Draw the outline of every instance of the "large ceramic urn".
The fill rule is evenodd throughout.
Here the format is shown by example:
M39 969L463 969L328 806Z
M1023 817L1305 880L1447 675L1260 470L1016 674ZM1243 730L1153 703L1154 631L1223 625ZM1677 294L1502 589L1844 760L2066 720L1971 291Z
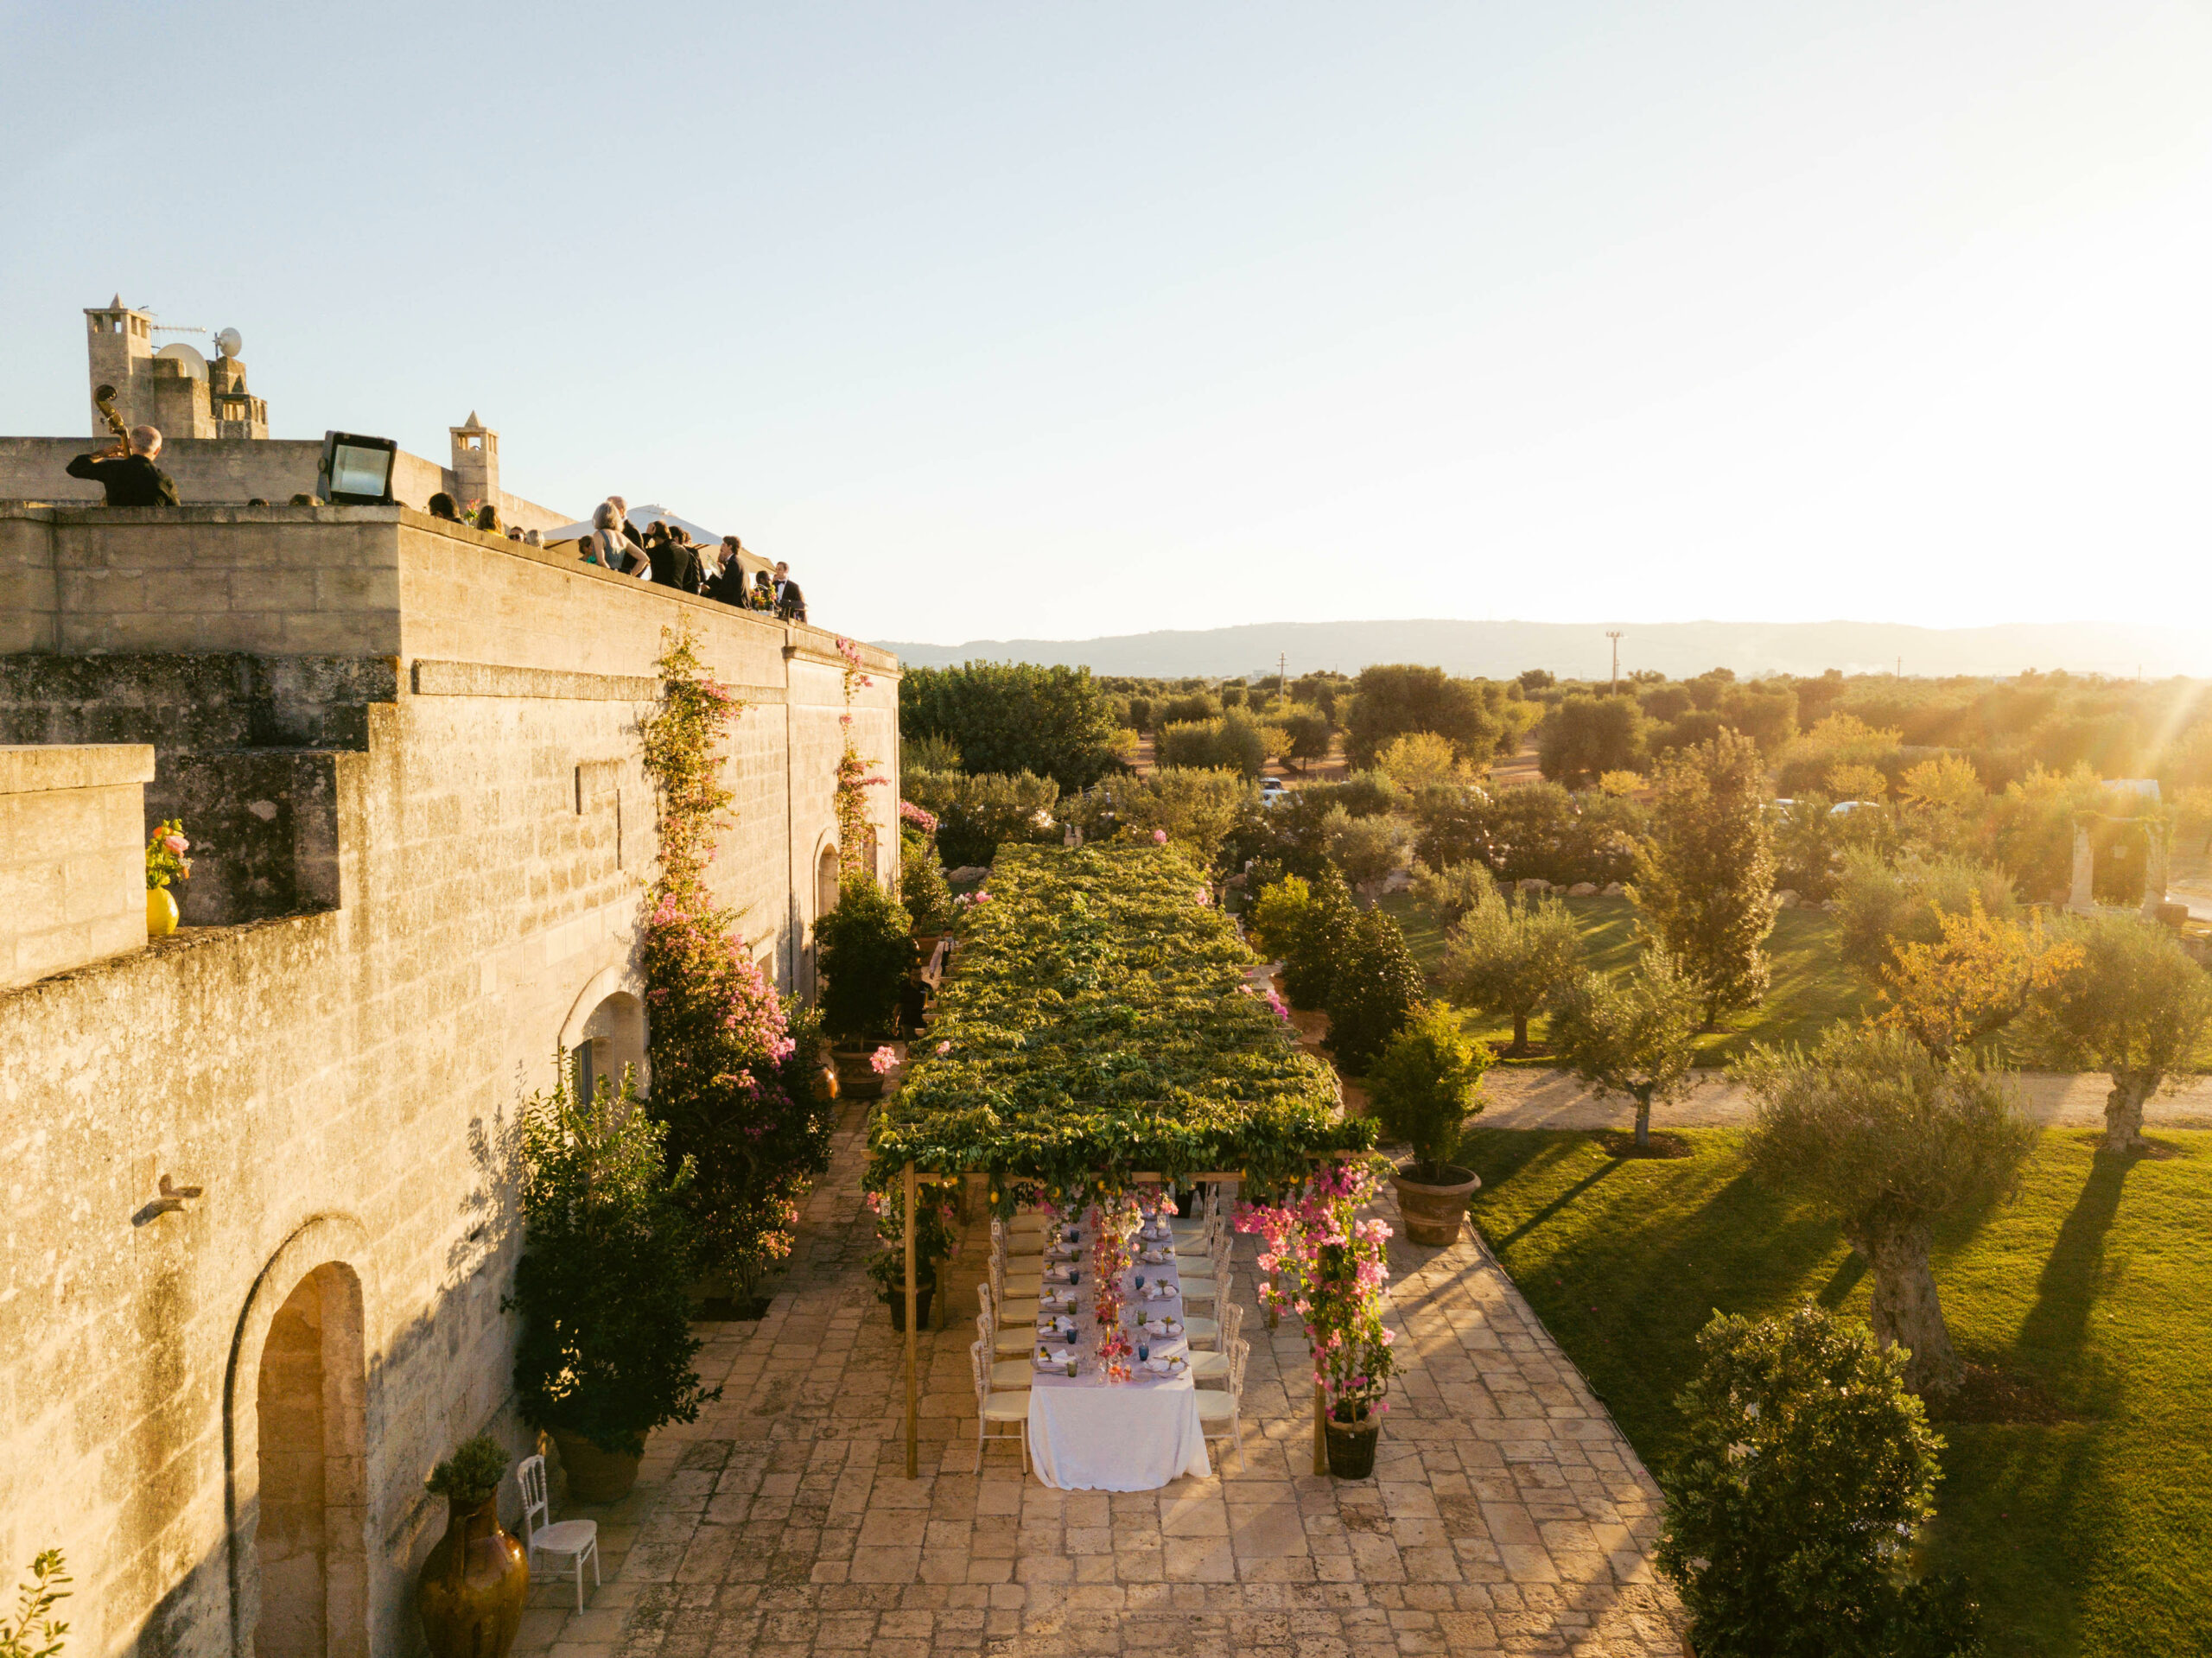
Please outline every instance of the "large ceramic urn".
M505 1658L516 1637L526 1599L530 1574L524 1545L500 1528L495 1495L468 1513L449 1512L448 1530L426 1560L417 1594L418 1608L433 1658Z

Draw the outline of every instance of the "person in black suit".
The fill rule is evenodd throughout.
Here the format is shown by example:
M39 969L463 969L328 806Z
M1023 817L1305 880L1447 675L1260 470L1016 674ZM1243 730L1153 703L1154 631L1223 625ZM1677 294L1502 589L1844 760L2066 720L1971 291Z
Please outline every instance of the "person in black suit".
M655 584L671 587L687 593L699 594L703 585L703 573L697 551L678 536L664 531L658 537L649 540L647 551L652 570L651 579Z
M747 605L747 585L738 537L726 535L715 556L720 567L709 581L704 591L712 599L742 608Z
M130 430L127 448L123 442L76 457L65 467L67 476L99 483L105 491L105 504L111 506L180 505L173 481L154 462L163 444L161 432L149 425L141 425Z
M778 614L783 620L804 624L807 619L805 600L799 585L790 579L788 562L779 562L776 564L774 588Z

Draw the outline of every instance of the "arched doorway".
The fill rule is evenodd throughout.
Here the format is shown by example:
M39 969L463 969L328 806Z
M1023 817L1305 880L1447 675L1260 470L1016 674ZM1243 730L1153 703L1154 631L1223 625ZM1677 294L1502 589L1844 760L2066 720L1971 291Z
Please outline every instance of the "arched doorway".
M363 1333L360 1286L350 1267L327 1261L304 1274L272 1318L259 1357L256 1399L257 1515L254 1541L260 1589L253 1646L257 1658L359 1658L367 1651Z

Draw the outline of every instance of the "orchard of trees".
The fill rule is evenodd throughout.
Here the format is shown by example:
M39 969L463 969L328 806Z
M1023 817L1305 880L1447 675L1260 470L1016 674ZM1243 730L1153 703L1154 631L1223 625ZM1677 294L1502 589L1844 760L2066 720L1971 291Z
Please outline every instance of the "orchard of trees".
M1234 901L1293 1006L1327 1014L1329 1051L1432 1179L1447 1172L1491 1064L1543 1054L1631 1116L1637 1151L1688 1092L1709 1032L1755 1020L1772 980L1775 918L1791 896L1829 912L1818 924L1873 1010L1802 1044L1754 1043L1732 1071L1754 1105L1742 1150L1750 1178L1832 1221L1867 1272L1871 1329L1808 1308L1794 1320L1715 1319L1700 1344L1706 1369L1682 1398L1694 1450L1674 1485L1662 1555L1696 1617L1700 1650L1968 1653L1974 1617L1955 1585L1898 1572L1887 1537L1910 1539L1932 1513L1936 1448L1923 1414L1968 1380L1944 1317L1936 1238L2012 1199L2037 1133L2018 1106L2013 1065L2101 1073L2108 1080L2103 1153L2141 1153L2145 1102L2200 1070L2212 1034L2212 980L2185 945L2172 909L2144 911L2145 871L2160 845L2212 852L2212 701L2194 683L2140 684L2031 674L2008 681L1633 677L1618 689L1531 673L1489 682L1404 664L1278 682L1103 679L1066 670L974 664L907 678L903 717L908 797L934 814L946 861L983 863L1007 841L1162 837L1187 848ZM1603 891L1633 918L1629 960L1598 971L1575 900ZM1382 893L1403 888L1445 933L1433 973L1424 973ZM2095 853L2097 911L2066 911L2079 829ZM1341 755L1343 766L1264 801L1256 783L1271 764L1295 773ZM1533 746L1541 778L1500 782L1498 765ZM1470 1013L1510 1026L1497 1053L1466 1037ZM1131 764L1144 736L1155 764Z

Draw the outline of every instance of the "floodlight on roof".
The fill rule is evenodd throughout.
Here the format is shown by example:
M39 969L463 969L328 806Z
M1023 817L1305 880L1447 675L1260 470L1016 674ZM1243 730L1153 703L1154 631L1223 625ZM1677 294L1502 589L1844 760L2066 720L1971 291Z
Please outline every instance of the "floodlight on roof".
M393 440L327 430L321 453L319 493L325 501L336 505L392 505L391 480L396 467L397 444Z

